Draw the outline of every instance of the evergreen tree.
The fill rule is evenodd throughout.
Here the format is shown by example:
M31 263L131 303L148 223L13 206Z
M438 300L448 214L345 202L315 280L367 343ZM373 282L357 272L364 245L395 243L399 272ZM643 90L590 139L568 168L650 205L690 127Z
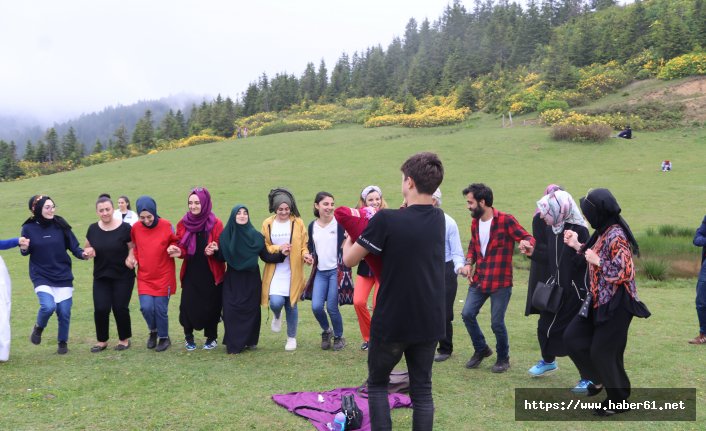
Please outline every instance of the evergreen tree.
M180 109L176 111L175 117L177 129L177 139L180 139L186 136L187 130L186 122L183 114L181 110Z
M343 53L336 64L332 72L331 81L329 88L329 92L331 96L331 99L337 99L345 96L349 90L351 79L351 67L347 53Z
M31 141L32 140L28 140L26 144L23 159L27 161L35 161L36 155L36 153L33 145Z
M301 95L302 99L307 99L315 102L318 98L318 92L317 77L314 65L313 63L309 62L306 67L304 72L300 80L300 87Z
M64 160L69 160L74 162L78 162L83 155L83 146L77 139L75 131L73 127L69 127L67 133L63 136L62 141L61 147L62 151L62 156Z
M45 135L46 147L46 153L47 161L53 162L61 159L61 155L59 145L59 139L56 131L52 126Z
M39 140L35 152L34 161L40 162L44 162L48 161L47 148L43 141Z
M101 153L104 149L100 139L97 139L95 145L94 145L92 153L95 154Z
M243 112L245 116L249 116L253 115L259 111L257 104L257 101L259 97L259 89L256 83L250 83L243 97Z
M694 45L695 49L706 50L706 1L702 0L695 0L692 22Z
M377 46L371 50L368 59L368 65L364 81L364 85L367 90L367 94L374 97L383 96L386 94L387 86L387 75L385 65L384 54L381 47Z
M120 125L115 131L113 135L116 139L116 140L112 146L113 153L117 156L123 156L128 154L128 147L129 141L127 128L123 125Z
M154 146L154 129L152 119L152 114L151 110L147 110L142 118L137 123L133 132L131 143L135 145L139 148L144 151L148 150Z
M5 180L13 179L23 175L23 171L18 164L17 159L16 146L13 140L8 144L4 141L0 140L0 179Z
M322 57L316 77L316 86L317 100L325 97L328 84L328 72L323 58Z
M258 112L267 112L271 111L270 96L270 88L269 81L267 76L264 72L260 78L258 85L258 96L256 102Z

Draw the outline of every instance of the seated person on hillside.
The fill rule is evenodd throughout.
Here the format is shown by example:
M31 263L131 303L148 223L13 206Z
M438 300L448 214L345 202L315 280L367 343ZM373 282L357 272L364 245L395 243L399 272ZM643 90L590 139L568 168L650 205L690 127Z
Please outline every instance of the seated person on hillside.
M632 130L630 126L628 124L624 130L620 132L617 136L619 138L631 139L632 137Z
M663 172L667 172L672 170L672 165L670 161L668 160L664 160L661 165L661 169Z

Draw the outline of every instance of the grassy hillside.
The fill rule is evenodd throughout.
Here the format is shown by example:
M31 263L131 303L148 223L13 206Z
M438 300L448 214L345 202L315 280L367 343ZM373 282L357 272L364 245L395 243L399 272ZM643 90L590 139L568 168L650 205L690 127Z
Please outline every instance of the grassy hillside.
M535 204L550 181L562 184L578 199L590 187L609 187L617 197L633 230L643 232L650 226L668 224L696 228L705 213L703 161L706 129L689 129L637 134L633 141L612 139L603 144L576 144L549 141L547 129L528 127L500 128L500 119L478 114L460 126L425 129L338 127L327 131L280 134L192 147L11 183L0 183L0 193L5 203L0 233L3 238L17 235L27 213L27 199L36 192L53 196L60 214L70 222L81 242L88 225L95 221L94 203L98 193L127 194L134 202L141 193L155 197L160 215L175 223L185 213L188 189L198 184L210 188L216 214L225 218L235 203L247 203L256 226L267 216L267 193L273 186L287 186L293 191L306 221L312 220L310 209L315 193L324 189L334 194L338 205L354 205L359 189L368 184L379 184L392 207L401 201L399 167L408 155L425 150L438 152L445 164L444 207L460 224L463 242L468 241L469 216L459 191L470 182L485 182L495 190L495 207L513 213L528 228ZM172 299L170 332L175 346L162 356L143 348L146 334L135 293L131 306L135 347L121 355L108 351L96 355L87 352L94 340L91 289L91 263L74 261L76 283L69 356L55 356L56 319L51 320L42 346L34 347L27 339L38 307L27 276L27 261L15 250L2 252L13 279L13 343L10 363L0 364L0 409L5 429L311 429L307 423L273 404L268 397L274 393L358 385L366 378L365 353L358 350L360 336L352 307L343 307L345 331L350 346L336 354L319 351L319 329L306 301L300 308L299 350L292 354L283 351L284 335L271 333L264 317L259 351L229 358L222 351L186 353L180 345L181 329L177 321L179 293ZM535 319L523 317L527 273L519 269L507 319L511 343L512 369L504 376L489 373L494 357L478 370L466 370L463 365L473 351L459 314L466 288L459 286L455 325L456 350L451 360L435 366L436 429L545 429L547 424L514 422L513 387L571 387L579 377L568 359L560 359L562 371L547 379L529 379L525 372L538 358ZM655 316L634 322L626 356L627 369L635 387L698 387L698 419L704 422L704 356L702 350L685 342L696 334L692 279L664 283L641 283L639 292ZM610 429L697 429L697 423L632 423L609 424ZM600 422L555 423L557 429L606 429ZM394 412L395 428L409 429L412 411ZM480 315L481 325L492 345L488 306ZM659 164L666 157L674 163L672 173L660 173Z

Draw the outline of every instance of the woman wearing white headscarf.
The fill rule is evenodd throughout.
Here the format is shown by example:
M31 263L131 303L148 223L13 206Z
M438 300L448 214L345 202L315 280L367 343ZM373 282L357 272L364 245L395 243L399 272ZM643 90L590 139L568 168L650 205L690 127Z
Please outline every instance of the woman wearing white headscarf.
M531 252L530 258L535 262L546 267L550 276L557 277L562 294L558 312L539 311L537 334L542 357L528 372L534 377L543 376L558 370L556 356L567 356L568 352L563 341L564 330L578 312L586 293L586 260L570 247L564 244L564 230L571 230L577 233L580 241L585 242L589 236L588 229L575 201L568 192L561 190L554 190L537 201L538 216L546 223L544 235L546 242L542 247L539 243ZM582 377L573 391L578 393L585 392L590 381Z

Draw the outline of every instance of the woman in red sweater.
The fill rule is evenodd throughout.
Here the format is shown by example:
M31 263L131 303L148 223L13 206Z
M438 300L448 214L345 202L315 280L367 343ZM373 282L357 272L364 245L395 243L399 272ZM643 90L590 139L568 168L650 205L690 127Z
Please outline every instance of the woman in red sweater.
M140 223L134 223L131 232L132 243L135 245L126 261L126 265L132 269L136 264L138 268L137 275L138 291L141 311L150 331L147 348L160 352L166 350L171 344L168 332L168 308L169 298L176 290L175 263L173 257L168 254L168 246L177 244L177 238L169 221L158 216L156 202L150 196L141 196L137 201L136 205Z
M193 188L188 197L188 210L177 225L177 236L179 243L168 248L169 254L184 259L180 274L182 288L179 320L184 329L186 350L192 351L197 348L194 339L194 330L204 330L206 341L202 349L210 350L217 347L217 328L220 320L222 307L222 285L225 268L225 263L215 258L214 253L218 250L220 234L223 230L223 222L213 214L210 194L206 188Z

